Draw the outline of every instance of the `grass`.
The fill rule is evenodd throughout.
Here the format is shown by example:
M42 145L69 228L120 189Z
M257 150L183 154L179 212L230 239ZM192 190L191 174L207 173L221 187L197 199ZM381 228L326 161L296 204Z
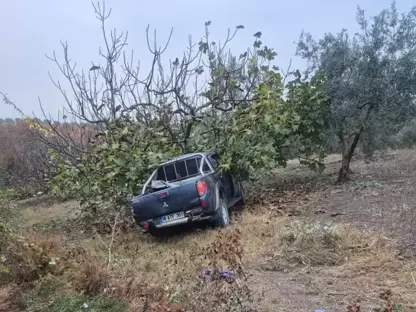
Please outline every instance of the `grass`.
M31 302L26 295L26 306L39 307L29 311L58 311L59 305L71 307L75 312L86 301L85 297L76 297L80 293L91 298L110 298L113 305L123 302L138 311L142 311L151 302L159 302L171 306L195 307L199 294L212 301L204 303L204 307L212 307L217 304L215 297L227 296L223 304L236 305L231 299L231 293L236 292L248 302L256 293L255 287L241 278L242 286L232 291L205 283L202 276L202 268L216 266L237 274L240 259L237 255L240 251L230 248L236 244L228 245L234 238L237 232L242 251L241 263L245 276L265 270L272 273L284 272L295 277L299 270L319 270L310 276L315 280L331 266L340 279L349 278L350 287L379 287L370 276L377 276L395 278L405 287L394 284L388 285L397 291L400 302L410 302L411 296L410 271L415 270L415 266L403 267L403 262L396 259L390 242L372 233L363 233L349 226L329 224L311 220L296 220L251 213L244 213L233 226L219 233L215 230L206 229L196 232L190 232L163 240L156 239L137 233L128 233L117 236L113 251L113 262L107 267L107 250L97 236L70 242L57 238L38 235L36 240L43 249L49 251L49 256L59 256L66 271L59 273L52 272L40 278L40 283L35 286L36 292L31 294ZM95 299L90 305L100 307L100 299ZM361 274L365 276L364 282L360 278Z
M15 312L20 311L23 307L22 301L21 298L21 293L19 289L16 285L7 285L5 286L0 286L0 312Z
M108 297L98 297L90 298L83 296L65 296L56 299L52 304L47 307L42 311L47 312L83 312L87 311L92 312L128 312L128 305L123 302L107 298Z
M232 214L233 223L228 229L193 228L164 239L156 239L135 231L119 232L111 248L111 263L108 262L110 235L81 232L79 227L69 227L70 235L62 230L65 221L73 218L77 207L74 203L41 204L21 210L20 221L26 237L19 248L25 255L25 261L37 267L38 276L33 281L0 289L8 300L0 301L0 307L9 305L18 312L24 306L27 311L165 311L179 311L181 307L187 311L248 311L251 307L261 311L309 311L323 307L333 311L346 311L349 304L359 298L361 311L372 311L385 306L385 302L379 295L387 289L391 290L391 302L397 311L416 311L415 299L416 285L411 275L416 276L416 264L411 260L402 257L397 244L399 240L382 232L376 227L363 227L363 220L345 221L314 212L333 205L345 213L352 202L360 207L368 203L367 191L376 188L380 195L390 190L382 168L389 168L389 174L398 174L402 177L397 158L402 157L407 164L410 153L389 160L392 166L382 162L371 164L372 170L380 175L357 179L343 188L330 185L332 167L322 177L307 173L295 163L281 172L276 180L262 186L261 191L251 192L246 211ZM228 270L236 279L226 281L219 278L220 269ZM368 175L370 169L356 162L354 170ZM202 275L204 267L214 271L212 282ZM301 216L293 216L293 211L301 211ZM55 258L59 258L54 265L48 264ZM16 293L23 292L20 300ZM88 310L81 307L88 303ZM377 194L370 197L377 199Z

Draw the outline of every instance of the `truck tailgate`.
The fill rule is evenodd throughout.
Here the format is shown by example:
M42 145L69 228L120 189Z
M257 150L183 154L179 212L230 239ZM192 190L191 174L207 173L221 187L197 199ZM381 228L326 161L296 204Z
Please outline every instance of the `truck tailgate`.
M185 180L182 184L174 185L168 188L156 192L135 197L132 201L132 207L135 218L141 221L145 221L174 213L176 212L185 211L199 205L199 200L196 189L196 182L200 179L198 178Z

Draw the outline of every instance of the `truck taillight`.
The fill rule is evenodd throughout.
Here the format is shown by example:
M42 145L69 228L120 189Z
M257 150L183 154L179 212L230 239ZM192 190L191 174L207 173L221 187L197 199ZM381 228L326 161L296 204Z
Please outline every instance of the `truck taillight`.
M207 186L205 182L201 181L200 181L196 183L197 193L200 198L201 197L205 195L207 190Z

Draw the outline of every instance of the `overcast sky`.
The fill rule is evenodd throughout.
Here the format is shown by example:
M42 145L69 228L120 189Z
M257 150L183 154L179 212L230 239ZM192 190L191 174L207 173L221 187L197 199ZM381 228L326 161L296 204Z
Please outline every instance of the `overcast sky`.
M295 47L293 43L304 29L319 38L326 32L338 32L344 27L353 32L358 30L355 20L357 3L365 10L367 15L372 16L390 5L390 0L248 0L175 0L154 0L150 1L128 0L108 0L105 4L113 9L110 26L129 31L129 49L134 49L136 57L145 62L149 60L149 55L146 51L145 30L147 25L157 29L160 40L166 38L172 26L174 31L170 47L166 56L178 57L186 46L189 35L196 39L203 35L205 21L212 20L212 33L213 39L219 40L226 35L227 29L242 24L245 28L234 41L232 48L238 54L252 44L254 32L261 31L263 35L263 42L277 51L278 55L277 63L284 68L294 56ZM60 41L67 41L70 45L70 53L73 60L77 61L79 68L89 69L92 61L98 62L98 48L102 43L100 35L100 24L95 18L91 2L87 0L0 0L0 91L5 93L27 114L40 113L38 96L47 111L53 114L64 105L63 99L49 79L48 72L55 78L60 78L55 65L44 56L55 51L61 56ZM0 117L18 117L17 113L10 107L0 103ZM396 0L399 12L407 11L415 4L415 0ZM292 67L302 68L303 62L294 58Z

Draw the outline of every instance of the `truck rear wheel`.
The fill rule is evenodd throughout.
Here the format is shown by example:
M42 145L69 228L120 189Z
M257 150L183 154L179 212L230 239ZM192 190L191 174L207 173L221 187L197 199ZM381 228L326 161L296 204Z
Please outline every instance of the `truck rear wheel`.
M166 236L167 232L166 229L161 229L154 227L150 227L148 231L149 234L154 237L162 237Z
M219 227L226 227L230 224L230 220L228 208L226 203L225 200L221 199L220 200L219 206L215 214L215 225Z

